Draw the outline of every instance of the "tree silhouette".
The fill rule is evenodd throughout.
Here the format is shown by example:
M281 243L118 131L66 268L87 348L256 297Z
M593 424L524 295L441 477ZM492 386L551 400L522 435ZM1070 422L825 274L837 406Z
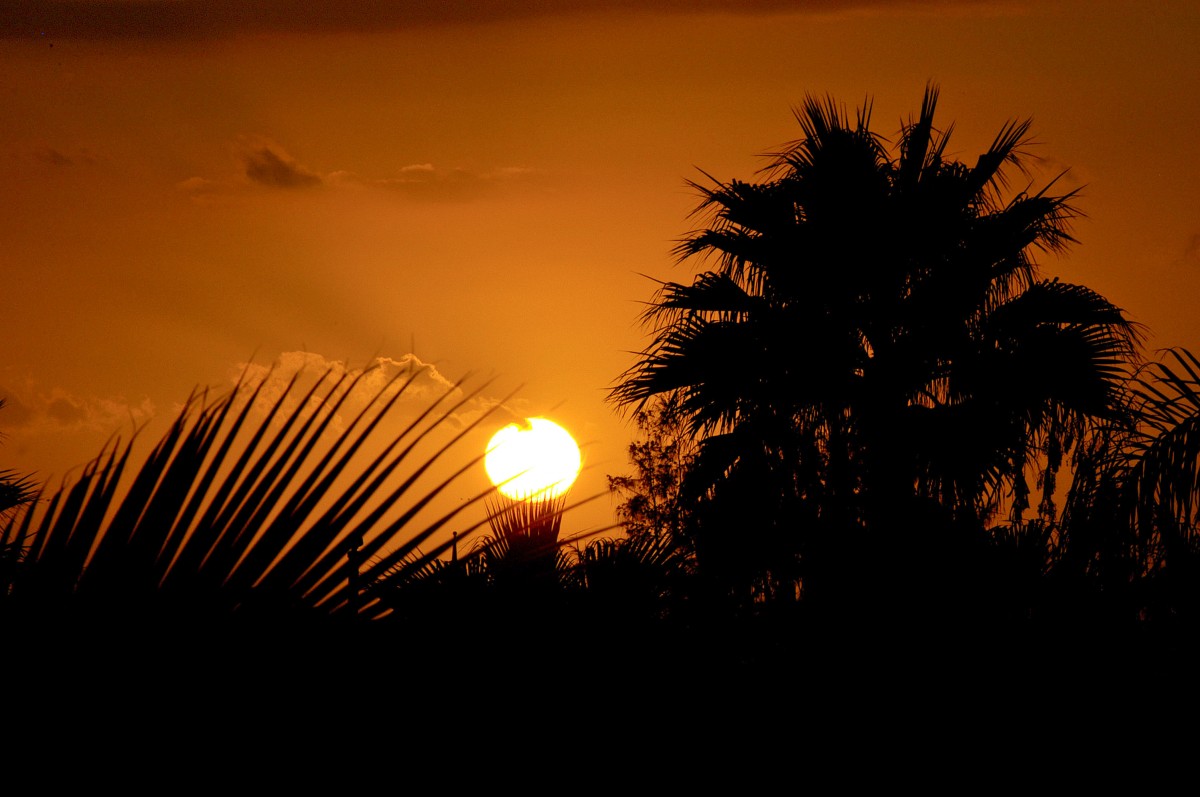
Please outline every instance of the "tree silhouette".
M663 538L677 545L685 543L689 512L683 497L683 483L692 465L695 443L685 426L677 395L670 394L658 397L650 406L635 413L634 420L639 437L628 445L628 454L635 471L634 475L608 476L609 488L625 499L617 508L617 518L628 535Z
M1093 421L1118 411L1125 365L1137 354L1138 331L1117 307L1087 288L1041 277L1036 252L1060 253L1072 242L1073 192L1052 194L1052 184L1009 191L1009 170L1023 167L1030 123L1009 122L972 167L946 156L951 131L933 126L938 90L929 86L916 119L905 122L894 147L872 131L869 103L852 120L833 100L808 97L796 115L804 136L772 156L762 181L697 184L706 225L679 243L678 256L713 264L688 283L664 282L643 317L654 338L609 394L618 406L636 411L655 395L677 391L692 432L702 439L692 476L704 501L700 553L750 599L815 597L838 586L893 596L963 565L955 549L1013 493L1018 517L1028 503L1027 473L1039 468L1050 495L1064 455Z

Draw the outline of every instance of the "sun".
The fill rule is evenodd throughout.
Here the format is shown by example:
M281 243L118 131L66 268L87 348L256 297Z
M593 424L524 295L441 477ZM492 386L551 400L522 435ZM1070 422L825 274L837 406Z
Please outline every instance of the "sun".
M484 463L488 476L502 494L514 500L540 500L556 498L566 493L577 478L581 465L581 455L578 445L566 430L554 422L544 418L528 418L522 423L512 423L496 432L488 443Z

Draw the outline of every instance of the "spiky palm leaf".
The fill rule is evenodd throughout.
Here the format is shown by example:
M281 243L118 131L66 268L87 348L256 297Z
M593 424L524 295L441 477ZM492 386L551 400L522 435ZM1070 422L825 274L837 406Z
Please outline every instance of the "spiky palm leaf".
M323 617L374 617L382 609L359 606L346 573L346 553L352 547L364 563L358 581L377 589L381 580L402 578L415 567L406 558L466 510L485 500L483 491L429 522L419 513L483 458L481 453L419 495L413 492L418 480L454 449L499 403L431 452L419 447L482 387L452 402L462 383L452 386L373 456L367 456L381 423L422 372L400 373L368 398L367 405L336 433L331 422L362 379L322 374L305 394L295 378L274 401L267 401L261 387L240 383L228 394L212 400L204 392L193 396L125 488L121 486L135 441L114 444L84 468L80 478L0 526L0 540L22 546L25 558L0 587L0 610L9 620L38 622L77 621L143 628L190 627L258 619L280 625L312 623ZM436 545L423 557L436 556L450 543ZM255 422L252 412L264 410L267 414ZM466 526L469 534L487 519Z

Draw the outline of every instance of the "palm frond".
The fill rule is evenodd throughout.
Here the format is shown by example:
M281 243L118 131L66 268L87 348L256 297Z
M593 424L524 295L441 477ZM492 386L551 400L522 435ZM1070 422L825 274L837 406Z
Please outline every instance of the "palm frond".
M294 378L273 401L265 402L261 386L241 382L228 394L211 401L204 391L194 394L126 486L122 478L130 464L132 443L114 444L84 468L78 479L10 518L1 526L3 539L21 544L21 565L3 570L0 609L6 616L38 617L50 623L90 617L121 623L170 621L183 629L190 622L250 619L265 611L276 621L315 619L346 607L346 539L364 537L367 556L396 548L411 549L485 495L478 496L430 525L416 526L421 512L480 459L476 457L425 493L412 497L417 481L464 441L487 413L442 442L433 442L432 431L448 429L453 413L479 392L464 394L453 384L394 439L376 442L383 420L419 373L393 379L366 398L366 407L335 433L332 419L350 394L362 391L361 375L350 380L325 373L304 393ZM362 580L379 581L391 558L382 555ZM372 446L382 446L382 453L368 455ZM408 474L396 485L402 465ZM438 412L436 406L457 395Z
M1149 364L1137 378L1134 390L1140 417L1146 422L1145 434L1132 440L1133 465L1129 478L1130 488L1137 497L1137 511L1140 525L1149 533L1160 526L1164 513L1171 519L1175 528L1187 538L1194 534L1199 520L1196 507L1200 502L1200 378L1200 361L1186 349L1172 349L1165 354L1174 366L1162 361Z
M989 207L1002 196L1009 186L1004 166L1013 165L1024 172L1023 158L1030 141L1028 136L1032 121L1028 120L1011 120L1002 127L987 150L978 157L976 164L970 172L969 181L971 195L977 198L984 207Z

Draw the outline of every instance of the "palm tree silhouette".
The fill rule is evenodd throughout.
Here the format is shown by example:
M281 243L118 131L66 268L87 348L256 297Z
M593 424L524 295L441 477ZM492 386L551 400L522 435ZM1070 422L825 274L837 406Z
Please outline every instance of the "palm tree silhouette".
M1027 507L1026 472L1038 461L1051 487L1063 455L1091 421L1117 411L1126 364L1135 355L1140 332L1118 308L1086 287L1042 278L1034 254L1063 251L1071 242L1074 192L1053 195L1051 188L1008 190L1008 167L1023 168L1030 122L1009 122L972 167L946 156L951 131L933 126L939 89L928 86L917 119L905 122L893 147L871 130L869 103L852 120L835 102L808 97L796 115L804 136L773 155L761 182L696 183L706 224L676 247L680 261L695 257L713 265L688 283L664 282L643 316L654 338L609 394L620 407L638 409L654 396L678 390L693 432L703 438L691 491L706 498L710 533L698 539L735 578L758 580L752 591L812 592L839 562L858 569L870 557L879 564L867 577L900 572L895 560L929 557L940 547L929 532L958 525L975 527L999 506L1007 488L1015 492L1015 513Z
M1086 590L1097 599L1089 617L1070 617L1076 625L1094 621L1186 631L1175 639L1195 638L1194 629L1200 614L1200 420L1200 359L1183 347L1163 351L1160 358L1133 370L1128 381L1127 414L1090 431L1074 464L1074 477L1057 529L1064 541L1058 547L1054 575L1063 585Z

